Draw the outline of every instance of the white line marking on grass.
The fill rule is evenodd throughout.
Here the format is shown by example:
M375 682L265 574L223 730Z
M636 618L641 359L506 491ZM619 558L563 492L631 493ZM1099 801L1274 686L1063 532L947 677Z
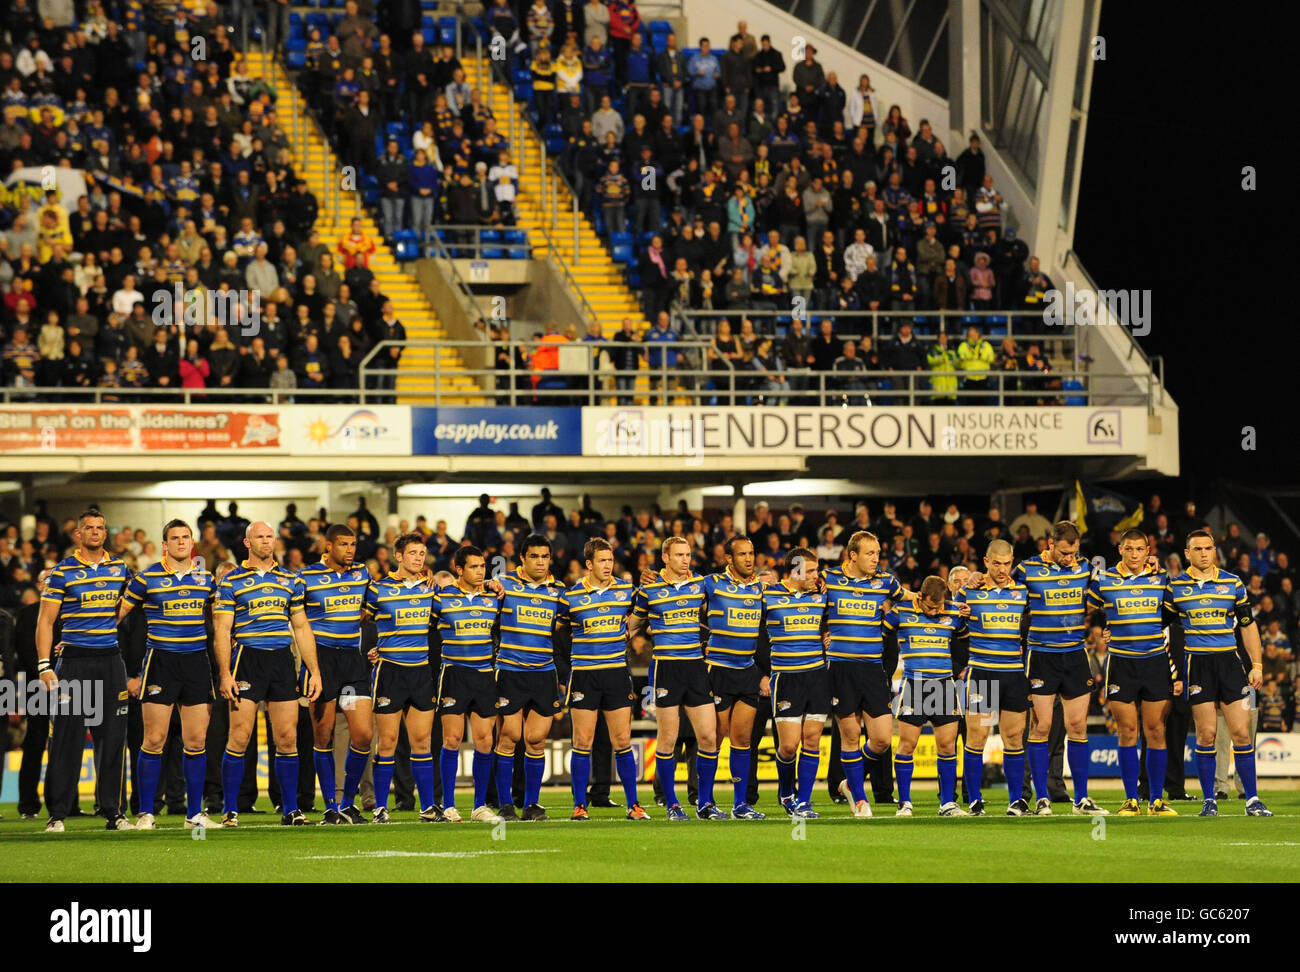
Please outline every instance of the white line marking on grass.
M362 851L353 854L335 855L316 855L299 858L306 860L343 860L397 858L439 858L462 859L505 855L561 853L561 849L521 849L519 850L476 851L418 852L390 850Z
M1246 846L1257 847L1276 846L1293 847L1300 846L1300 842L1294 841L1268 842L1246 841L1244 842L1224 842L1220 846Z

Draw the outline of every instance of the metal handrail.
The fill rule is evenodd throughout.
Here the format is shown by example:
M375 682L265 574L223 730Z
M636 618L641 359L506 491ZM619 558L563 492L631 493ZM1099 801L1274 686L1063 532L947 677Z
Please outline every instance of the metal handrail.
M284 405L303 399L323 403L336 402L349 403L358 397L365 403L365 388L347 389L196 388L86 388L75 386L38 386L25 388L15 387L0 387L0 403L37 406L46 404L83 403L119 407L156 404L221 405L242 403Z
M533 246L527 242L521 243L510 243L503 241L483 241L480 235L484 232L497 232L502 233L512 230L518 230L526 235L527 229L515 226L495 226L479 224L462 224L434 223L431 235L438 235L439 231L475 232L477 238L473 243L453 242L450 246L455 249L471 249L477 253L488 248L507 250L523 250L530 254ZM447 242L443 239L444 247Z

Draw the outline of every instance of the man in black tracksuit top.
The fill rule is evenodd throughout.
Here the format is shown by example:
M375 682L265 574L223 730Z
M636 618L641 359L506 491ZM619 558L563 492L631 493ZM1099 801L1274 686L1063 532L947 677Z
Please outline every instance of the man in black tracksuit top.
M89 508L77 520L78 549L51 570L42 595L36 638L38 674L47 688L57 687L58 707L54 715L44 796L50 815L46 833L63 833L63 821L78 805L78 787L87 727L93 738L97 804L110 830L132 830L134 825L124 816L123 786L129 692L125 667L119 644L116 619L118 602L129 575L126 565L103 548L107 533L105 518L97 509ZM56 663L52 658L55 624L62 621L62 649Z

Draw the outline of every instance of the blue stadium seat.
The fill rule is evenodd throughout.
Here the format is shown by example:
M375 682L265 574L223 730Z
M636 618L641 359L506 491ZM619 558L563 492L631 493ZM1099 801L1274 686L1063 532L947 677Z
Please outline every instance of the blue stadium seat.
M432 27L436 28L438 25L438 18L432 14L424 14L422 18L421 25L423 27Z
M532 101L533 89L531 82L527 83L515 83L514 90L516 99L522 101L529 103Z
M305 51L307 44L305 38L299 36L297 37L291 36L286 43L286 49L290 52L303 52L305 57Z
M421 32L423 36L426 45L435 44L437 41L437 27L424 27Z
M307 25L311 29L320 29L324 32L330 29L330 19L328 14L314 12L308 14L306 18Z
M515 84L531 83L532 77L530 69L523 67L515 67L512 71L512 79Z
M610 242L611 246L618 246L622 245L632 247L634 240L633 234L625 232L620 233L614 233L610 234Z
M415 260L420 258L421 252L419 244L413 241L404 241L396 243L395 252L396 259L400 262Z
M455 45L457 33L455 26L447 27L443 26L438 29L439 42L444 45Z
M505 251L497 247L486 247L480 253L481 259L488 260L501 259L505 258Z
M641 286L639 271L630 268L627 275L630 289L635 290L639 290Z
M291 11L290 16L290 25L291 29L295 26L302 27L304 23L304 19L301 13L297 11Z
M502 232L498 230L485 229L480 231L480 241L484 243L491 242L501 242L502 238Z
M650 231L639 234L637 237L637 245L642 248L649 246L657 232L655 231Z
M398 121L396 122L388 122L385 126L385 133L389 136L401 136L407 134L407 127L405 122Z
M528 241L527 231L519 229L510 229L502 231L504 243L515 245L527 245Z
M635 256L633 251L633 247L629 244L618 244L613 246L613 259L617 262L625 264L632 264L635 260Z
M296 50L290 49L287 55L287 61L288 65L291 69L300 70L305 68L306 60L305 50L301 49Z
M674 32L671 22L664 20L651 20L649 23L649 30L653 33L660 33L665 34Z
M1077 379L1067 379L1062 381L1062 390L1067 392L1064 399L1067 406L1083 406L1087 404L1087 399L1085 394L1083 394L1084 388L1083 383ZM1077 392L1080 394L1068 394L1068 392Z

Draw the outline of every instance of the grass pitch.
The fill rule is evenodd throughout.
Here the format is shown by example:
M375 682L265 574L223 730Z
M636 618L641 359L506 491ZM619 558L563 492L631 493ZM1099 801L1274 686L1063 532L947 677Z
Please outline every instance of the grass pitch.
M1278 816L1272 819L1246 818L1241 799L1221 801L1219 819L1198 819L1199 803L1176 803L1180 818L1118 818L1114 813L1122 799L1118 790L1094 787L1094 795L1112 814L1104 819L1072 815L1065 804L1050 818L1005 818L1005 788L985 791L991 817L939 819L934 786L914 786L915 818L894 819L892 806L875 807L876 818L857 821L823 797L816 805L823 818L796 827L776 803L774 788L764 788L759 808L770 815L766 821L667 823L662 808L648 807L654 820L636 823L625 820L621 809L594 810L588 823L568 822L569 791L549 788L542 796L556 820L550 823L432 825L418 823L413 813L396 813L390 826L282 828L273 814L242 816L240 829L209 831L198 841L177 816L160 816L157 832L106 833L102 818L72 818L64 835L44 835L44 820L20 821L14 805L4 805L0 831L0 880L46 882L236 882L599 881L914 882L937 881L1014 882L1239 881L1245 863L1252 881L1296 881L1300 876L1300 790L1265 790L1261 795Z

